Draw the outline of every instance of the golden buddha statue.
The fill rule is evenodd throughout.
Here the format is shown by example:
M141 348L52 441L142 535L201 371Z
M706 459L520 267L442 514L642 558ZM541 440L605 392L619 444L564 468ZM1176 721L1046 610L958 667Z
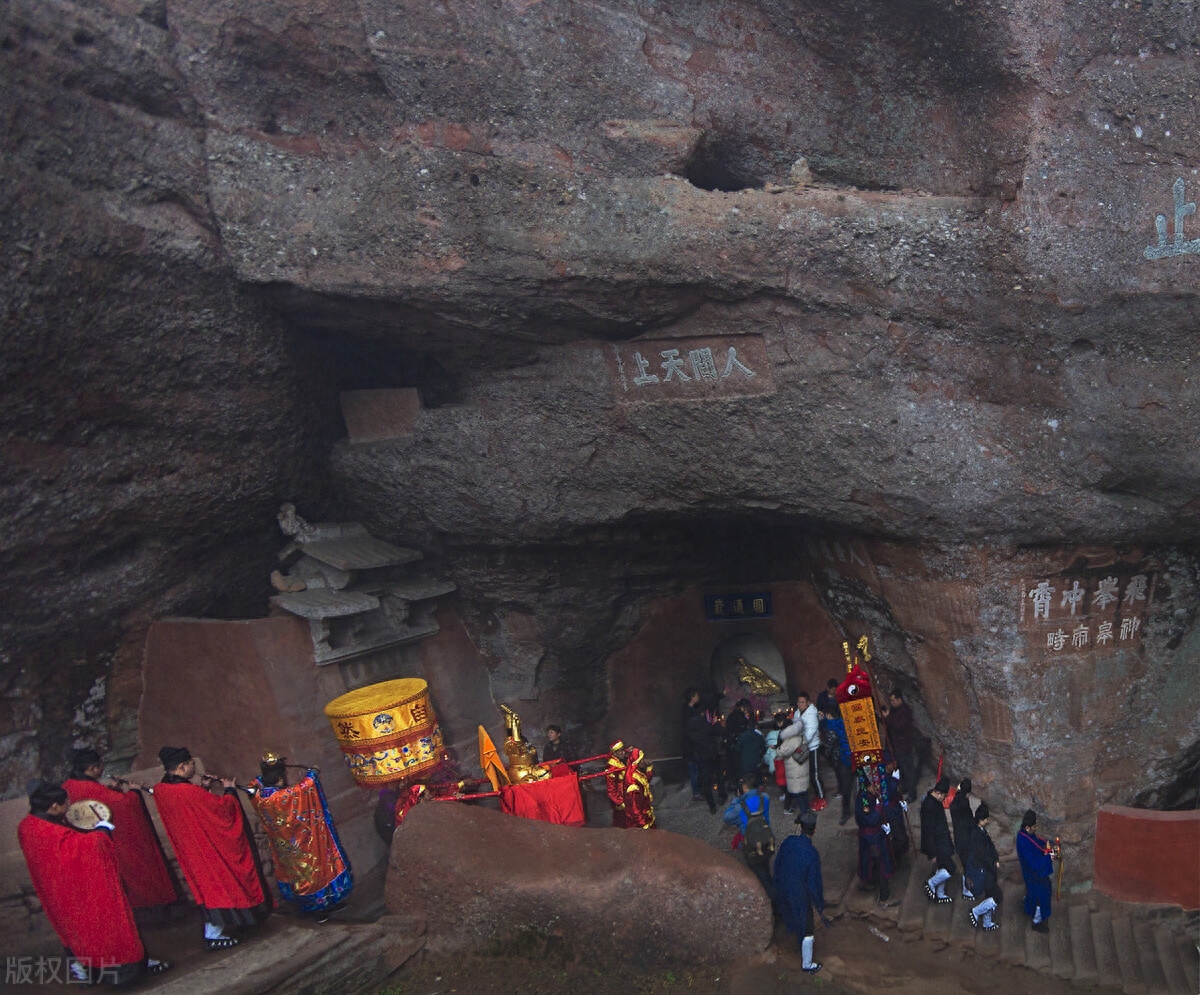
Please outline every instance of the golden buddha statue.
M739 683L746 684L755 695L769 696L781 693L784 688L760 668L747 662L744 657L738 656L737 661L738 668L737 675Z
M503 748L506 762L505 767L511 784L547 779L550 775L549 771L538 764L537 751L531 744L521 738L521 720L517 713L502 703L500 707L504 715L506 736Z

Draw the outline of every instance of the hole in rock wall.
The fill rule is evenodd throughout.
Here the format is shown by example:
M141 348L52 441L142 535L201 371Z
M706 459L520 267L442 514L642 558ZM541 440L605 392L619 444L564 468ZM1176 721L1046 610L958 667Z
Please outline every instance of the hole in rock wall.
M684 171L685 178L696 188L717 192L731 192L762 187L766 178L761 173L761 164L755 161L756 157L740 144L730 139L706 139L700 143Z
M438 360L428 355L406 349L386 340L352 336L342 333L302 332L300 336L303 349L313 356L319 356L321 373L335 397L338 391L366 390L384 388L415 388L419 394L422 407L430 409L458 402L459 388L454 378Z

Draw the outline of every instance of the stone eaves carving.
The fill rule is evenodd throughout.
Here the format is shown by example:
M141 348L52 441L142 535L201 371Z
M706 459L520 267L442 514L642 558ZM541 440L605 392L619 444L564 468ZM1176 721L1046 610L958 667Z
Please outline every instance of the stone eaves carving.
M339 662L392 646L424 638L440 630L432 615L434 599L457 589L452 582L406 575L405 566L421 559L419 551L398 547L370 535L360 523L307 523L290 503L283 505L278 516L281 530L292 539L278 557L288 573L277 570L272 575L272 584L280 593L270 598L273 607L307 619L311 629L315 662L319 665Z

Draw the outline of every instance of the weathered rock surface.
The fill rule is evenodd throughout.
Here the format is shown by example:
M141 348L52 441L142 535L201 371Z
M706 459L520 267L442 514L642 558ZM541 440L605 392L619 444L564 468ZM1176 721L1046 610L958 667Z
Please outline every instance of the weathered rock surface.
M766 949L774 929L770 902L755 877L743 864L694 839L668 832L563 827L503 814L487 808L444 802L417 805L396 832L386 884L386 902L391 913L426 919L425 949L438 952L521 949L530 944L554 945L557 954L635 963L728 961Z
M1197 448L1198 220L1195 3L1100 5L1056 1L859 3L405 2L250 4L237 0L14 0L0 19L1 287L5 309L0 440L0 784L10 793L77 739L132 756L143 627L156 615L265 613L278 502L291 498L306 515L356 518L390 541L416 547L463 592L457 607L490 667L495 698L536 700L530 722L568 717L594 736L613 718L613 674L626 674L640 735L660 735L680 690L703 669L708 642L665 632L636 644L685 592L759 584L809 585L807 629L775 632L794 680L820 678L837 660L837 629L866 628L884 645L883 673L909 686L932 733L1004 785L1092 783L1094 797L1121 802L1146 789L1134 757L1170 781L1172 760L1200 731L1173 703L1196 695ZM1045 653L1057 631L1010 625L1019 583L1047 581L1058 600L1079 579L1094 598L1107 575L1075 554L1103 546L1124 587L1147 557L1162 582L1134 647L1081 644ZM424 407L402 439L359 445L339 441L338 389L418 388ZM871 577L806 553L812 540L873 536ZM1058 764L1062 728L1035 716L1065 695L1071 740ZM1109 706L1124 687L1149 722L1122 721ZM1087 811L1056 792L1049 801L1063 819Z

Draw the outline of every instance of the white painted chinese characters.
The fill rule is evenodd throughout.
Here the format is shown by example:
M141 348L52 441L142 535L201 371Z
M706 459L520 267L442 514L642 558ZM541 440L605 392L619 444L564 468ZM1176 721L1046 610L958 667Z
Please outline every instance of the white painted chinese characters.
M1045 639L1044 648L1054 654L1065 650L1108 649L1131 643L1138 638L1153 591L1151 576L1143 573L1129 577L1121 594L1121 579L1116 576L1099 577L1093 589L1089 580L1062 580L1060 589L1049 580L1042 580L1031 586L1022 583L1021 621L1027 623L1027 604L1032 606L1033 639Z
M1187 254L1200 254L1200 238L1184 241L1184 217L1196 213L1196 203L1184 203L1184 181L1181 177L1176 179L1172 187L1174 205L1173 242L1167 243L1167 219L1165 215L1156 215L1155 222L1158 240L1157 245L1146 247L1143 252L1144 258L1151 260Z
M723 395L764 393L771 387L765 350L760 336L740 336L732 339L644 340L622 344L610 344L606 352L611 378L618 397L624 401L652 401L700 399Z

